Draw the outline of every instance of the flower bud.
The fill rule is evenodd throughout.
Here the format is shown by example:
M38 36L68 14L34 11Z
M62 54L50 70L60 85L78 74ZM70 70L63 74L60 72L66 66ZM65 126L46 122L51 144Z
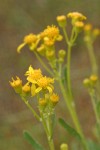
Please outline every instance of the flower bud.
M47 104L47 100L44 98L40 98L39 101L39 105L41 109L44 109L45 108Z
M58 102L59 100L59 96L57 94L54 93L50 96L50 100L54 107Z
M62 15L61 16L57 16L57 21L60 27L65 27L66 25L66 16Z
M31 88L27 83L22 87L22 91L24 96L28 96L30 94Z
M10 84L14 89L16 93L21 93L22 91L22 80L20 80L20 78L16 76L16 80L15 81L12 77L12 83L10 80Z
M60 149L63 150L68 150L68 145L64 143L62 145L61 143Z
M97 75L91 75L90 78L91 84L94 86L97 82L98 78Z
M83 80L83 83L85 87L89 87L90 85L90 79L86 78Z
M59 50L58 54L59 62L61 62L61 64L64 60L65 54L66 56L66 51L62 49L63 50Z

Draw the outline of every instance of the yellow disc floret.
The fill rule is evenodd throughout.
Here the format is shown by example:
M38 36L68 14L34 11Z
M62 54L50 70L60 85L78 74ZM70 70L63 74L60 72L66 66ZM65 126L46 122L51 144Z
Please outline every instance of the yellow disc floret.
M37 83L39 87L41 87L45 89L51 84L54 83L54 79L50 78L45 76L45 77L40 78Z

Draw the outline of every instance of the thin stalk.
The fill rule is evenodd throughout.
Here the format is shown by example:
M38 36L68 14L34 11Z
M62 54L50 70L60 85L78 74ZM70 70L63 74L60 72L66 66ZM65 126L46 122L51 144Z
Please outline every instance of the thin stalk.
M71 80L70 69L71 55L71 47L73 46L69 45L68 44L68 49L67 62L67 81L68 91L71 97L72 97L71 83Z
M68 36L66 30L66 28L64 27L62 28L65 38L66 44L70 43L69 42Z
M94 91L90 93L92 103L94 112L96 117L96 121L98 125L99 124L100 126L100 118L99 118L96 106L96 102L97 100L96 96L95 91Z
M52 72L43 61L39 55L35 52L34 52L37 58L41 64L45 69L45 70L53 76L55 75L52 73Z
M24 102L31 111L33 113L34 117L37 117L35 118L39 121L41 121L41 118L40 117L31 106L27 100L23 97L21 97Z
M98 68L97 63L94 52L93 48L92 43L89 43L88 41L87 46L90 59L91 66L92 68L92 72L97 75L98 75Z
M51 150L55 150L54 146L53 139L52 139L48 140L48 141L50 149Z
M100 144L100 119L99 115L97 111L96 104L97 99L95 91L94 91L90 93L91 100L93 108L95 114L96 120L97 126L96 124L97 134L98 136L97 137Z
M52 140L51 133L52 133L51 130L51 125L49 116L46 117L48 118L44 118L43 114L41 113L42 122L45 130L46 132L48 142L50 150L55 150L54 145L53 138Z

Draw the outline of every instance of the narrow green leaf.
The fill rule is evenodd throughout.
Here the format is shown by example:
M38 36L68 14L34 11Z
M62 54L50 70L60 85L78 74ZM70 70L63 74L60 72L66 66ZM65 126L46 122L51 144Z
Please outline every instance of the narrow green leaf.
M81 137L79 133L73 128L69 125L61 118L59 118L59 122L65 130L67 130L71 135L75 137L79 140L81 140Z
M23 134L25 138L25 140L26 138L28 142L33 146L34 150L44 150L42 146L34 139L32 137L28 131L24 131Z

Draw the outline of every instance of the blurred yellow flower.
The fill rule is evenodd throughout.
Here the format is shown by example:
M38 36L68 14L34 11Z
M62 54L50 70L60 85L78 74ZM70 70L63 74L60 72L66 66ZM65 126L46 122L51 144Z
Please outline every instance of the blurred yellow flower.
M84 23L81 21L76 21L75 24L76 27L79 28L83 28L84 27Z
M67 14L67 17L70 18L77 20L86 20L86 17L82 14L78 12L71 12Z
M26 93L30 92L31 88L29 84L26 83L22 88L22 90L25 94Z
M47 100L42 98L40 98L39 101L39 105L43 107L46 106L47 102Z
M59 99L59 96L57 94L53 93L50 97L51 102L54 104L58 103Z
M10 80L10 85L14 88L21 86L22 86L22 80L20 80L20 78L16 76L16 80L15 81L13 77L11 82Z
M16 79L15 81L13 77L12 80L13 81L9 81L11 86L13 87L16 93L21 93L22 91L22 80L18 77L16 75Z
M95 83L96 81L97 83L98 77L97 75L96 75L91 75L90 78L91 81Z
M30 47L34 49L37 41L38 37L37 35L31 33L31 34L25 36L22 44L19 45L17 49L17 51L19 54L21 50L26 44L30 45Z
M92 29L92 25L88 23L88 24L85 25L84 28L85 31L90 31Z

